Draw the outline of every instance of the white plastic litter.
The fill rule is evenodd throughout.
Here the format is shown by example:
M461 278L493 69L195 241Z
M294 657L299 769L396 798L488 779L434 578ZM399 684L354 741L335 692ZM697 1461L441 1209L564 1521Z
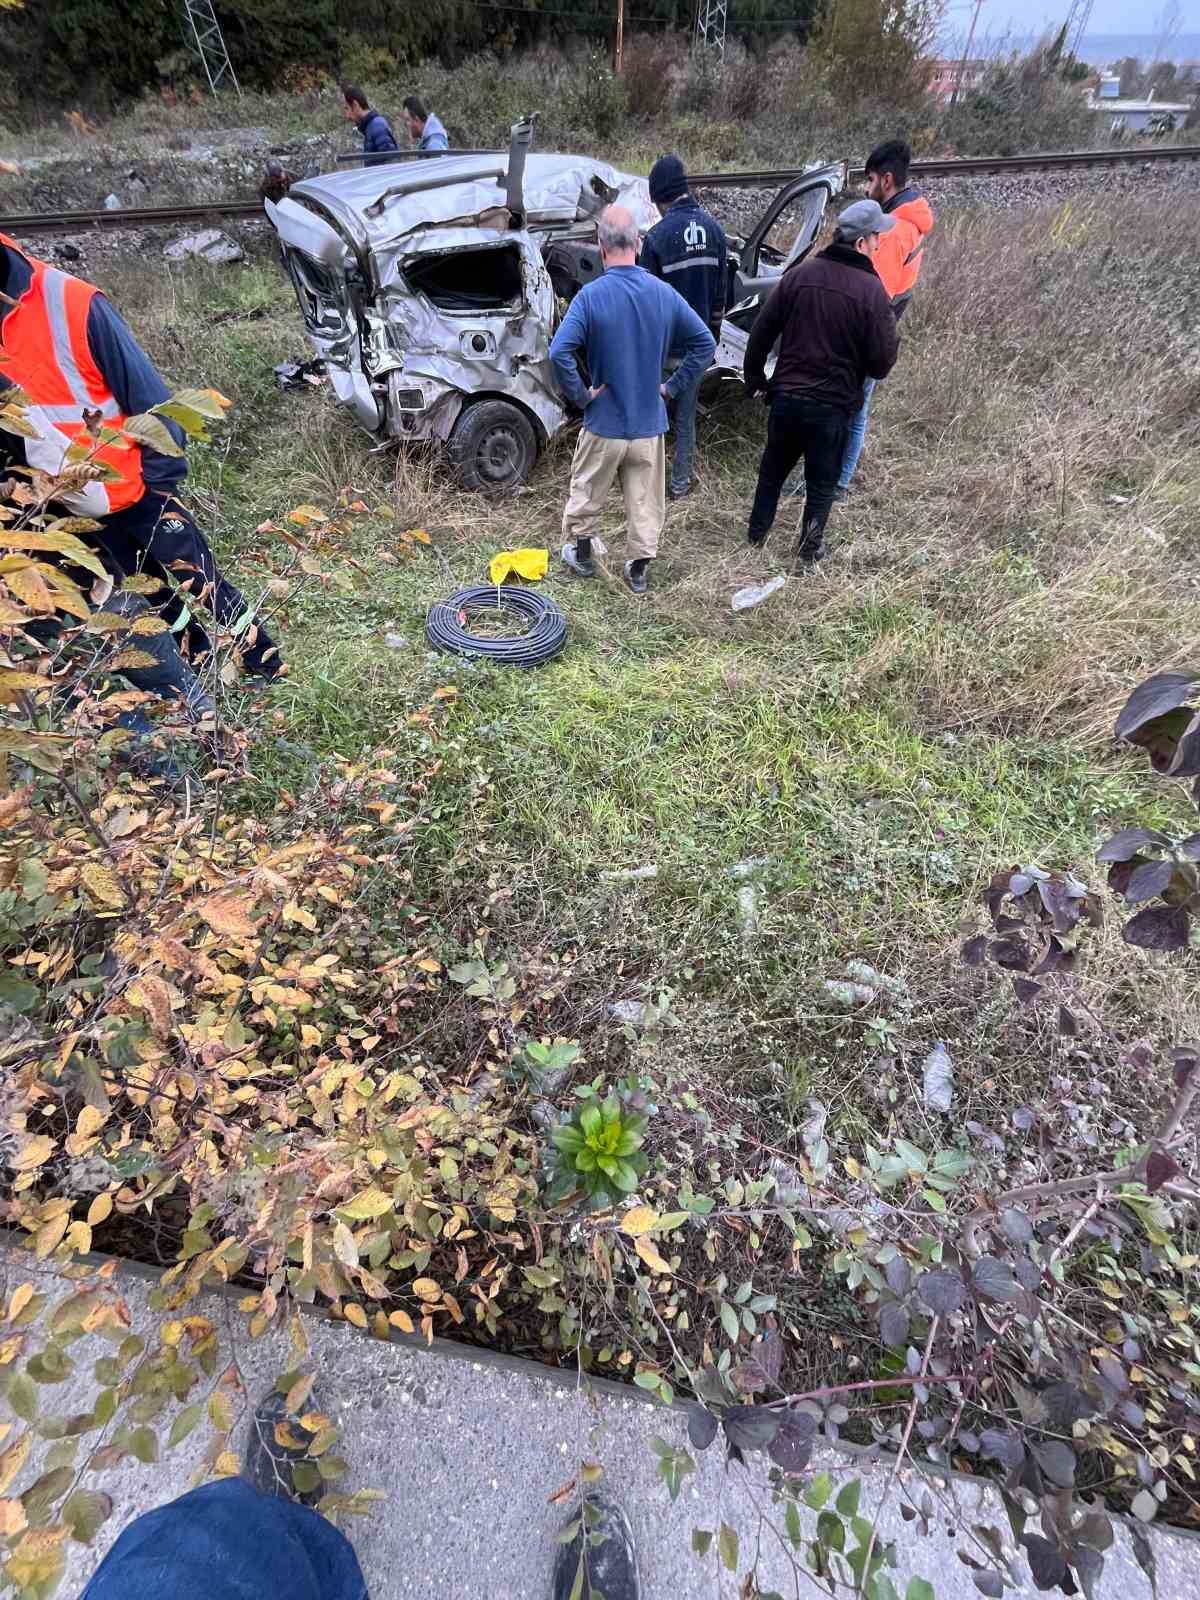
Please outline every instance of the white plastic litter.
M786 576L781 574L761 585L752 585L744 587L736 592L731 598L731 608L735 613L754 607L762 603L786 584Z
M119 196L114 193L109 193L104 200L104 209L108 211L114 211L122 209L122 202Z

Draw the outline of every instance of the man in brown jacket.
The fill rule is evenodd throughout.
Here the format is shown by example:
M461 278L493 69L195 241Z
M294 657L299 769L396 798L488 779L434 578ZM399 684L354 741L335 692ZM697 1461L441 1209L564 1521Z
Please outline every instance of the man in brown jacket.
M833 243L812 259L791 269L776 287L753 325L744 360L744 383L750 395L767 392L771 415L747 534L751 546L762 546L773 523L784 481L802 457L805 463L806 499L801 535L795 554L807 563L824 555L823 533L833 501L850 420L861 406L864 378L884 379L895 363L899 345L891 302L871 263L882 236L896 225L873 199L855 202L840 214ZM765 362L778 339L779 350L770 383L765 376Z

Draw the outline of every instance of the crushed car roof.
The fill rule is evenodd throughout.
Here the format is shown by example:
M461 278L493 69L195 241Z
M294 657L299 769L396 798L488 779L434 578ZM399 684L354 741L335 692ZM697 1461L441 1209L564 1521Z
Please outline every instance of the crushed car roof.
M415 231L455 224L469 226L497 216L506 208L505 176L510 158L507 150L490 154L441 157L435 160L385 163L309 178L293 184L281 208L297 204L326 213L362 245L374 246ZM646 180L619 171L608 164L578 155L529 153L524 167L523 194L526 227L587 221L616 198L629 207L640 227L649 227L659 215L650 201Z

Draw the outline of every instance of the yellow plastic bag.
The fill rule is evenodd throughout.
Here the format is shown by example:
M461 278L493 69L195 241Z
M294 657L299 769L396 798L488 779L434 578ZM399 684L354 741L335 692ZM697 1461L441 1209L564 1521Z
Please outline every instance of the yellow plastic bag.
M489 578L492 583L499 584L512 575L534 582L539 581L545 577L548 571L549 553L547 549L526 547L514 550L505 550L497 553L492 559L489 566Z

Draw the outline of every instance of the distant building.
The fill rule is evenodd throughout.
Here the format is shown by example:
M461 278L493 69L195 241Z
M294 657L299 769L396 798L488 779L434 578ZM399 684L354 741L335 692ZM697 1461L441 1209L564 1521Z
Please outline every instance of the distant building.
M989 63L984 59L966 60L965 65L961 59L939 58L933 64L933 72L930 82L930 93L942 101L949 101L957 89L964 93L980 87Z

